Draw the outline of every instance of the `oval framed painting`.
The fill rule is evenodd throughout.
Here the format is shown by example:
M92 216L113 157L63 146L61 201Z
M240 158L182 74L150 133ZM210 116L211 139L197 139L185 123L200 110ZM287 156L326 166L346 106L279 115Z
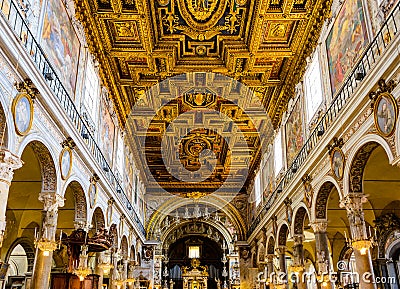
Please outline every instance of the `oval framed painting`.
M398 108L397 103L394 97L388 92L385 92L378 95L374 103L374 118L375 126L379 134L384 137L389 137L394 133L395 129L395 125L397 120L398 114Z
M21 136L27 135L32 126L34 109L33 105L33 101L30 95L26 93L18 93L14 99L12 105L12 112L16 133Z
M69 176L71 172L72 168L72 152L71 148L67 147L64 147L60 154L59 161L59 165L61 174L61 178L64 180L66 180Z
M345 161L345 157L343 151L338 147L336 147L332 150L331 155L331 167L333 174L337 180L341 180L343 177L344 167Z
M92 182L89 187L89 191L88 192L90 208L93 209L96 203L97 197L97 187L96 183Z

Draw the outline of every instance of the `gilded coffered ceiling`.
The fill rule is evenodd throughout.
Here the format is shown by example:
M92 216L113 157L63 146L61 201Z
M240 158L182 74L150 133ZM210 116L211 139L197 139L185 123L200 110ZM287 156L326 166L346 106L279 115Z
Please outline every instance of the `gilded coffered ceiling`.
M293 94L294 87L303 73L306 58L311 52L316 43L323 22L330 10L331 0L151 0L75 0L77 17L83 23L90 50L100 63L100 71L104 84L109 88L120 122L124 125L132 107L147 88L171 76L192 71L200 71L220 73L238 80L255 90L275 126L279 123L288 101Z

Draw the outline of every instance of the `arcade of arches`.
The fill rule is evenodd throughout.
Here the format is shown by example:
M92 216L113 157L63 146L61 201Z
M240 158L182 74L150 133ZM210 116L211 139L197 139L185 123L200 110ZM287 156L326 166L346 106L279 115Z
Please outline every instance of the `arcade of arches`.
M275 288L298 289L325 288L400 289L400 2L396 0L195 0L0 0L0 289L270 289Z

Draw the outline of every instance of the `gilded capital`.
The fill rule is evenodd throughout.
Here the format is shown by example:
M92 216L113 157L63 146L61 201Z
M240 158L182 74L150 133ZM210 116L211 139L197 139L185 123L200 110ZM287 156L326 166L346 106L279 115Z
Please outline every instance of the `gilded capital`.
M21 168L23 164L23 161L17 156L11 153L10 151L6 150L0 150L0 182L4 182L10 185L11 185L12 177L13 179L14 170Z

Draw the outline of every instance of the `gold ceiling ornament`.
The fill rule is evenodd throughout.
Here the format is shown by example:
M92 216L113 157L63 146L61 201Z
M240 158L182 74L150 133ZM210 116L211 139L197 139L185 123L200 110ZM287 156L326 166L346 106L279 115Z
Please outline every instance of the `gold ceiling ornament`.
M131 109L137 99L135 90L145 90L169 76L176 75L190 71L211 71L234 77L255 90L262 90L262 100L275 126L279 124L288 101L293 95L295 86L303 76L307 58L317 44L320 31L325 19L329 16L332 0L279 1L217 0L162 0L154 1L136 0L134 7L126 6L128 1L116 0L75 0L76 15L85 28L89 49L100 63L100 75L104 84L110 91L120 123L124 126ZM137 56L140 61L129 60L132 55ZM274 58L274 62L256 60Z
M194 192L190 192L186 193L186 197L189 198L196 200L197 200L208 195L207 194L206 192L201 192L198 191Z

